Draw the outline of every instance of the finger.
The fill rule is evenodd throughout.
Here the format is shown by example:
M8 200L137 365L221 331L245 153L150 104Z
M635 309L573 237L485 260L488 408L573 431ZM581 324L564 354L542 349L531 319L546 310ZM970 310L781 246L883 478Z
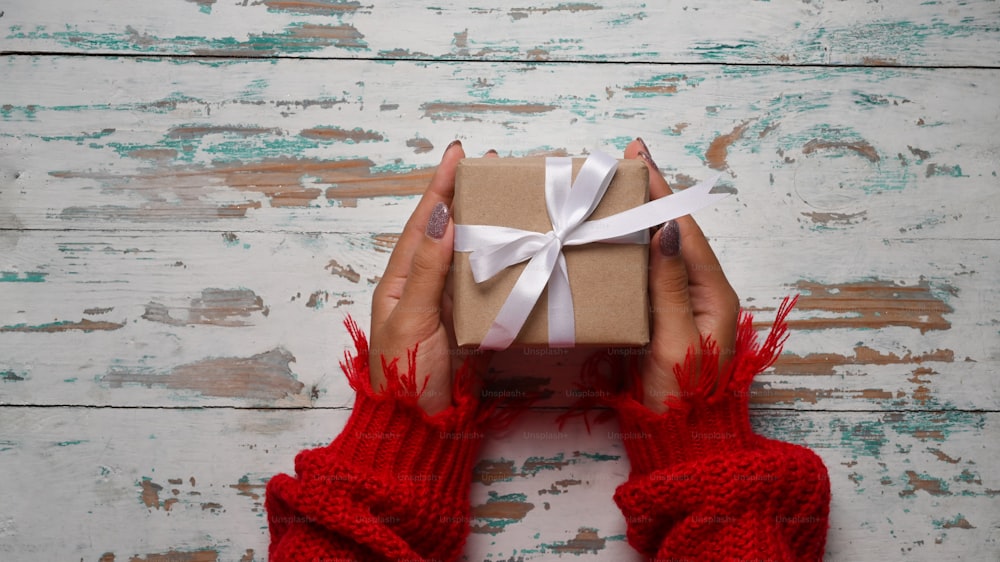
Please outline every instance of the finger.
M654 200L673 193L659 168L652 157L648 147L641 138L635 138L626 148L624 155L626 159L640 159L645 163L649 171L650 183L650 197Z
M490 149L484 154L484 158L499 158L498 152L494 149Z
M428 187L407 223L391 255L382 278L375 292L373 304L373 322L381 322L391 311L391 304L401 296L416 248L420 245L424 237L425 228L434 207L440 202L450 207L454 191L455 168L459 160L465 156L460 141L453 141L446 149Z
M419 332L424 332L423 337L429 336L440 324L442 299L446 278L452 261L454 230L447 205L442 200L434 206L425 226L423 235L415 249L400 299L392 312L394 321L398 314L399 321L409 325Z

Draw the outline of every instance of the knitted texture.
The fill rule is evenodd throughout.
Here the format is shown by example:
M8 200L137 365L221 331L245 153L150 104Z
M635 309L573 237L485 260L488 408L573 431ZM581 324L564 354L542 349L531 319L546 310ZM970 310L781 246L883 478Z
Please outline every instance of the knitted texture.
M682 395L667 400L668 411L658 416L642 404L642 389L634 362L628 374L633 382L631 393L618 394L608 402L617 413L632 469L628 481L617 489L614 498L626 517L628 541L640 552L656 559L685 560L819 560L823 556L828 520L830 489L826 468L818 456L807 448L754 435L749 422L749 391L752 378L775 362L786 336L786 317L794 302L786 299L766 340L760 345L749 314L740 314L735 353L728 365L719 370L719 349L710 339L702 340L700 354L689 353L686 363L675 368Z
M370 387L368 345L365 336L350 319L347 325L355 342L356 354L346 354L341 365L357 395L353 411L343 431L329 446L300 452L295 459L296 477L280 474L270 479L265 496L271 540L268 558L273 561L300 560L454 560L460 555L469 529L470 511L468 494L474 466L484 435L479 426L492 408L480 407L472 389L472 372L467 364L456 373L453 385L453 404L444 411L429 417L416 403L421 391L416 385L415 350L410 353L406 371L401 373L397 359L384 364L388 387L378 394Z

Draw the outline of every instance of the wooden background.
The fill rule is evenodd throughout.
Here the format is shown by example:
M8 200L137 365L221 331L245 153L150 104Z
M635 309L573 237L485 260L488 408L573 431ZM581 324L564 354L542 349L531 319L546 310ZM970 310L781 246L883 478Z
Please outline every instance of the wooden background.
M834 495L827 553L829 560L996 560L1000 551L1000 382L1000 238L1000 2L983 0L763 1L664 2L632 1L455 2L315 0L9 0L0 2L0 560L169 561L266 560L267 534L261 492L271 474L290 470L297 450L325 444L341 429L354 399L336 364L348 341L339 324L348 313L367 323L371 293L399 231L449 140L460 138L471 156L495 147L503 156L619 151L635 136L644 137L671 184L682 188L721 170L730 199L697 215L743 300L766 323L783 295L802 294L785 356L753 386L754 424L761 433L814 447L829 466ZM576 422L560 432L552 420L572 398L577 353L507 359L498 367L525 389L549 389L545 405L487 444L472 494L476 519L465 557L471 561L638 560L624 540L624 520L609 498L629 469L614 422L588 433Z

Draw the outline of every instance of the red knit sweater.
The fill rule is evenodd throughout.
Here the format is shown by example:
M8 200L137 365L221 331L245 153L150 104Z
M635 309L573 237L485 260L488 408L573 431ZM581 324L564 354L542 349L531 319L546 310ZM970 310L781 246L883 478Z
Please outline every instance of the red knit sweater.
M618 414L622 432L643 437L624 441L632 468L629 479L617 489L614 498L626 517L630 545L655 560L821 560L828 522L829 483L824 463L809 449L757 436L750 429L748 407L750 380L774 361L784 340L784 319L791 307L785 302L766 341L760 346L749 315L741 315L734 359L718 376L718 354L713 342L703 342L701 359L675 368L683 397L670 400L668 413L658 416L643 406L638 385L608 401ZM412 353L404 374L395 360L386 366L388 389L376 395L369 385L367 340L352 322L349 326L358 351L342 364L357 395L355 407L343 431L329 446L300 452L295 461L297 477L279 474L268 483L266 502L271 539L269 552L271 561L349 561L455 560L460 556L470 524L469 487L491 405L481 405L473 394L470 372L463 367L455 376L452 407L429 417L416 404L415 366Z

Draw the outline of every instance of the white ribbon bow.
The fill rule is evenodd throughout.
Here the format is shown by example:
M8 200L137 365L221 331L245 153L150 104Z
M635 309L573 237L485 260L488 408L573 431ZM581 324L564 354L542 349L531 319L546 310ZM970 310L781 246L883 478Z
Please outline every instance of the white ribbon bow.
M720 175L682 191L602 219L591 221L586 220L601 201L618 166L618 160L596 150L585 161L574 182L572 178L572 158L546 157L545 198L552 229L545 233L506 227L482 225L455 225L454 251L471 252L470 265L475 281L480 284L511 265L530 259L480 345L480 349L505 349L513 342L544 289L548 285L548 331L550 347L572 347L575 343L575 325L573 302L562 247L596 242L613 243L649 243L648 229L712 204L729 195L708 193Z

